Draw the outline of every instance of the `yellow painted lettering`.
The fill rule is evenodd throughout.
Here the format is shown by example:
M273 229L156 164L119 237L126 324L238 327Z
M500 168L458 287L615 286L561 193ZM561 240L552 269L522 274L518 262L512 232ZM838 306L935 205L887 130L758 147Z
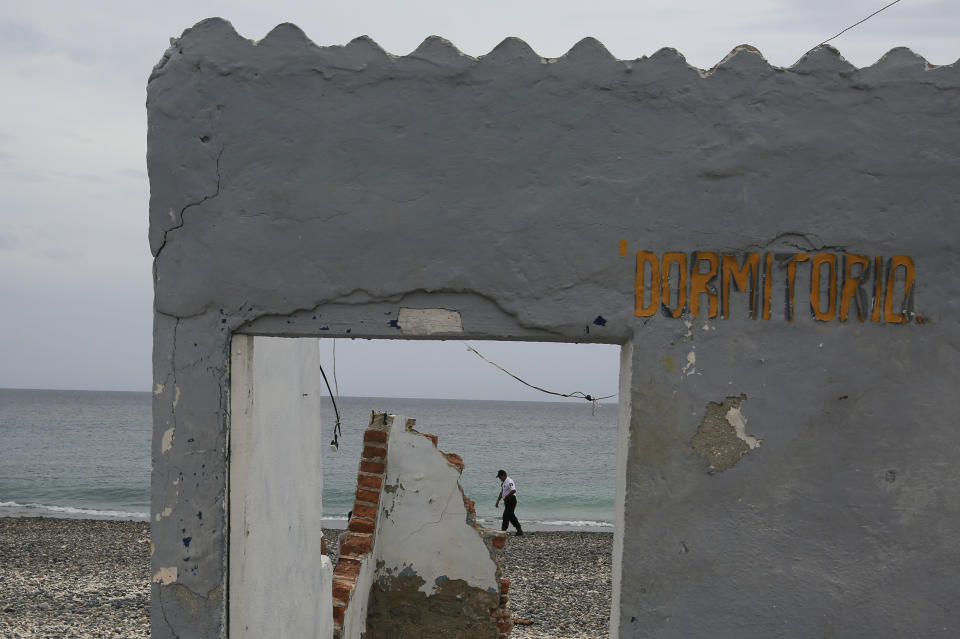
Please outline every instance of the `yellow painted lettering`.
M687 257L685 253L677 252L668 252L663 255L661 263L661 293L663 306L674 318L678 318L682 315L687 299ZM670 283L670 274L673 263L678 264L677 303L676 308L670 309L672 294Z
M809 260L810 255L806 253L798 253L788 262L787 269L787 299L788 297L787 309L790 321L794 320L795 313L794 309L796 268L799 263Z
M773 254L768 252L765 256L765 269L763 291L762 296L762 310L761 315L763 320L769 320L771 315L771 300L773 273Z
M846 321L849 313L851 301L858 293L869 271L870 261L866 256L846 253L844 257L844 280L841 291L841 295L839 319L842 323ZM857 297L857 320L863 322L866 317L866 308L861 308L860 299ZM859 267L859 271L855 276L853 272L854 267Z
M690 279L689 305L691 314L695 317L700 317L700 295L707 295L708 303L708 318L716 318L718 311L718 291L710 286L710 282L716 278L719 266L719 257L717 253L698 251L694 255ZM700 270L700 263L706 263L709 269L704 272Z
M831 321L836 317L837 292L837 276L836 272L837 256L831 253L819 253L814 255L811 261L810 303L815 319L819 321ZM828 266L827 310L822 309L823 297L821 291L822 273L824 265Z
M635 306L635 315L639 317L648 317L654 315L660 301L660 276L659 261L655 253L644 251L638 251L636 255ZM650 289L649 304L645 304L646 273L649 266L650 276Z
M884 281L883 272L883 260L881 256L875 256L874 280L875 284L874 289L874 295L871 319L872 322L880 322L882 318Z
M759 253L749 253L745 258L742 266L738 263L736 255L730 254L722 254L722 302L724 319L729 318L730 292L730 282L733 281L738 291L748 291L750 316L756 319L756 295L759 290Z
M896 255L891 258L887 279L884 304L884 321L890 323L903 323L908 321L907 314L912 287L915 279L915 267L912 258L904 255ZM894 312L893 306L896 272L902 266L905 272L903 300L899 313Z

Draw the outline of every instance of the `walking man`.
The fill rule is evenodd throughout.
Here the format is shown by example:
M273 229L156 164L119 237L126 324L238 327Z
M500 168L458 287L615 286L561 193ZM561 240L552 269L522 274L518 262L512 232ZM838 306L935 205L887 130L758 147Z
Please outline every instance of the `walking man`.
M516 486L513 480L507 475L506 471L502 469L498 471L497 476L501 483L501 491L497 498L495 506L499 508L499 503L503 498L505 508L502 521L502 531L508 530L508 524L512 524L517 529L516 536L523 536L522 528L515 514L515 510L517 502L516 493Z

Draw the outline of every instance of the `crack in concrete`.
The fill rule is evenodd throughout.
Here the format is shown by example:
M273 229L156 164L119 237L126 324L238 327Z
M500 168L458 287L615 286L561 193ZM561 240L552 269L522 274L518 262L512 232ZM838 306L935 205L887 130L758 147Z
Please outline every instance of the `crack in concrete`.
M173 625L167 616L166 609L166 603L163 594L165 589L161 586L159 589L160 595L160 609L161 615L163 619L166 623L169 630L174 639L180 639L179 635L175 630Z
M753 250L766 250L779 242L784 246L792 248L802 252L841 251L846 251L847 247L843 245L832 245L822 244L818 238L814 234L810 234L794 231L785 231L778 234L767 242L760 244L751 244L746 247L748 251ZM792 241L786 241L790 238L797 238ZM801 245L800 242L806 243L806 246ZM816 238L816 242L812 238Z
M398 543L398 545L403 543L409 538L419 534L421 532L427 527L437 525L443 521L443 519L447 514L450 500L459 486L459 481L457 481L445 501L445 505L438 520L425 523L417 529L402 538Z
M221 158L225 150L225 146L220 149L217 155L215 164L217 177L216 184L216 188L213 194L203 196L200 200L193 202L189 202L180 210L179 217L179 223L163 231L163 240L154 254L155 259L159 257L167 242L168 234L183 227L185 223L184 214L189 209L201 205L207 201L215 198L220 195L222 178L220 166Z

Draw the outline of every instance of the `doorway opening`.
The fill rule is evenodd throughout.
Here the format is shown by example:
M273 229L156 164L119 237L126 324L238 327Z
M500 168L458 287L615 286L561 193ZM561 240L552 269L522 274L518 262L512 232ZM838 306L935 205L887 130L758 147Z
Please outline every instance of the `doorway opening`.
M620 347L616 345L502 341L476 341L471 344L488 362L457 340L377 340L338 338L318 340L321 363L332 388L342 427L338 452L325 452L323 500L324 526L328 548L334 547L354 501L363 434L372 411L392 413L415 419L417 430L438 436L440 450L459 454L466 464L459 481L467 496L476 502L477 523L499 531L504 505L494 506L501 485L495 474L503 468L517 484L517 515L525 535L508 539L501 556L509 589L514 638L546 633L556 637L607 636L613 597L613 552L617 490L619 425ZM489 362L540 388L559 393L614 397L596 403L579 398L562 398L529 388ZM323 421L328 441L334 420L333 400L325 395Z

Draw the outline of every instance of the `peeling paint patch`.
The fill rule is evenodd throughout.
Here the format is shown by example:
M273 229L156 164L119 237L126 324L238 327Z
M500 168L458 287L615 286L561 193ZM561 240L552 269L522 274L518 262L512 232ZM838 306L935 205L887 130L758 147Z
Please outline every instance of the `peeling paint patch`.
M164 385L159 383L157 383L153 392L155 396L156 395L159 395L163 393L164 389Z
M439 333L459 333L463 332L461 316L459 312L446 309L423 309L401 308L398 313L397 322L398 326L404 334L419 335L427 335Z
M176 408L179 402L180 397L181 393L179 387L175 387L175 394L173 402L173 408Z
M156 513L154 518L158 523L162 518L170 516L172 513L172 507L166 507L162 512Z
M693 350L688 353L686 358L687 362L684 366L682 370L682 374L689 376L696 372L695 366L696 362L696 354Z
M741 411L742 404L747 398L745 394L738 396L727 396L722 403L709 402L702 422L690 443L693 449L708 461L712 470L723 471L734 467L744 454L760 446L763 441L747 434L745 429L747 420Z
M160 568L153 576L153 582L163 585L168 585L177 581L178 573L178 569L175 565L174 567L168 567Z
M162 437L161 449L163 454L169 452L172 448L174 436L174 428L172 427L165 431Z
M727 411L726 418L729 423L734 426L737 437L746 443L751 450L760 446L760 440L752 436L746 434L745 427L747 419L742 413L740 407L732 407Z

